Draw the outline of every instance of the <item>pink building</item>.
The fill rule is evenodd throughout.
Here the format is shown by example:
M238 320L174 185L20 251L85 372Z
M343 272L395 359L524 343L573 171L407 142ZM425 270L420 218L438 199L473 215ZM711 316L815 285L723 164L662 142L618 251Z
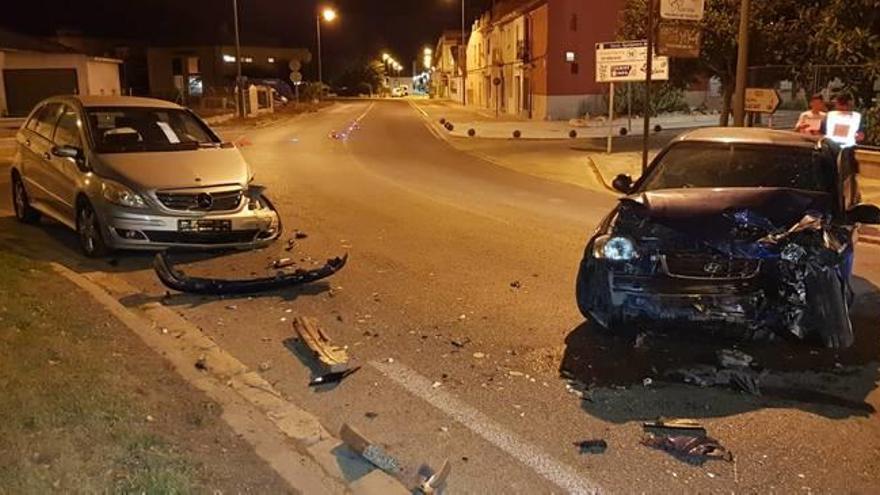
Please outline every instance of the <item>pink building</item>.
M604 113L604 95L608 88L595 82L595 43L614 40L625 0L503 0L474 23L467 47L467 79L465 84L468 104L494 110L499 113L537 119L566 119L589 113Z

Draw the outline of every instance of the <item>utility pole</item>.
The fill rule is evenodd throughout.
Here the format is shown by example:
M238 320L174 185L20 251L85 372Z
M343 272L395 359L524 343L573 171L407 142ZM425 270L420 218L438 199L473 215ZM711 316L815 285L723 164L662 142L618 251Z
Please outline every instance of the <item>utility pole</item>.
M654 27L654 18L656 7L656 0L648 0L647 27L647 50L646 73L645 91L644 114L643 140L642 161L642 173L644 174L648 166L648 159L650 128L650 119L652 111L651 96L651 83L653 75Z
M236 79L235 90L237 94L237 109L239 117L245 117L245 111L244 92L242 86L242 69L241 52L239 28L238 7L238 0L233 0L234 16L235 53L237 74Z
M733 113L734 113L734 126L742 127L745 123L745 97L747 80L748 68L749 20L750 0L741 0L739 31L738 42L738 50Z
M318 81L321 88L323 88L322 66L321 43L321 32L320 13L316 17L317 46L318 77ZM320 89L322 96L323 94L323 89Z

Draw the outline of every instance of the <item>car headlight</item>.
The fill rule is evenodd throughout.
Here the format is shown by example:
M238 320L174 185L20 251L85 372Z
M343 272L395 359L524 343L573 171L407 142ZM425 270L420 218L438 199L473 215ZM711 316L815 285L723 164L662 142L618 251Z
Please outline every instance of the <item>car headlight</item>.
M113 204L131 208L146 208L147 205L142 196L125 186L116 182L108 181L102 182L102 194L105 200Z
M629 238L618 236L610 236L606 235L598 238L594 244L593 255L597 258L607 259L613 261L629 261L639 257L634 242Z

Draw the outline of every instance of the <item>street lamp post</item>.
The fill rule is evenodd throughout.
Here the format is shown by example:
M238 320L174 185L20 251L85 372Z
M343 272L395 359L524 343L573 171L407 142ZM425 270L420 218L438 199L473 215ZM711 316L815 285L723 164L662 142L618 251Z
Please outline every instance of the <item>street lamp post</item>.
M332 22L337 16L336 11L330 8L324 8L316 17L317 47L318 77L319 84L323 87L322 59L321 40L321 21L322 19L327 22Z
M465 0L461 0L461 44L459 50L459 67L462 73L461 96L462 104L466 106L466 87L467 71L465 66L466 64L466 54L465 21L466 17L465 10Z
M242 86L242 72L241 53L239 27L238 8L238 0L233 0L234 20L235 50L236 67L237 71L235 87L237 98L237 112L240 117L244 117L245 113L244 94Z

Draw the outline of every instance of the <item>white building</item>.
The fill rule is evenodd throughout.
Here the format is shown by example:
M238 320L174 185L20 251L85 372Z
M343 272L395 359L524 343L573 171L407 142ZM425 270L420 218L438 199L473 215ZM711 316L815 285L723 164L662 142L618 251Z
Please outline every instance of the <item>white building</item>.
M0 29L0 117L19 117L27 115L36 103L47 97L64 94L99 95L120 95L119 60L85 55L61 44Z

